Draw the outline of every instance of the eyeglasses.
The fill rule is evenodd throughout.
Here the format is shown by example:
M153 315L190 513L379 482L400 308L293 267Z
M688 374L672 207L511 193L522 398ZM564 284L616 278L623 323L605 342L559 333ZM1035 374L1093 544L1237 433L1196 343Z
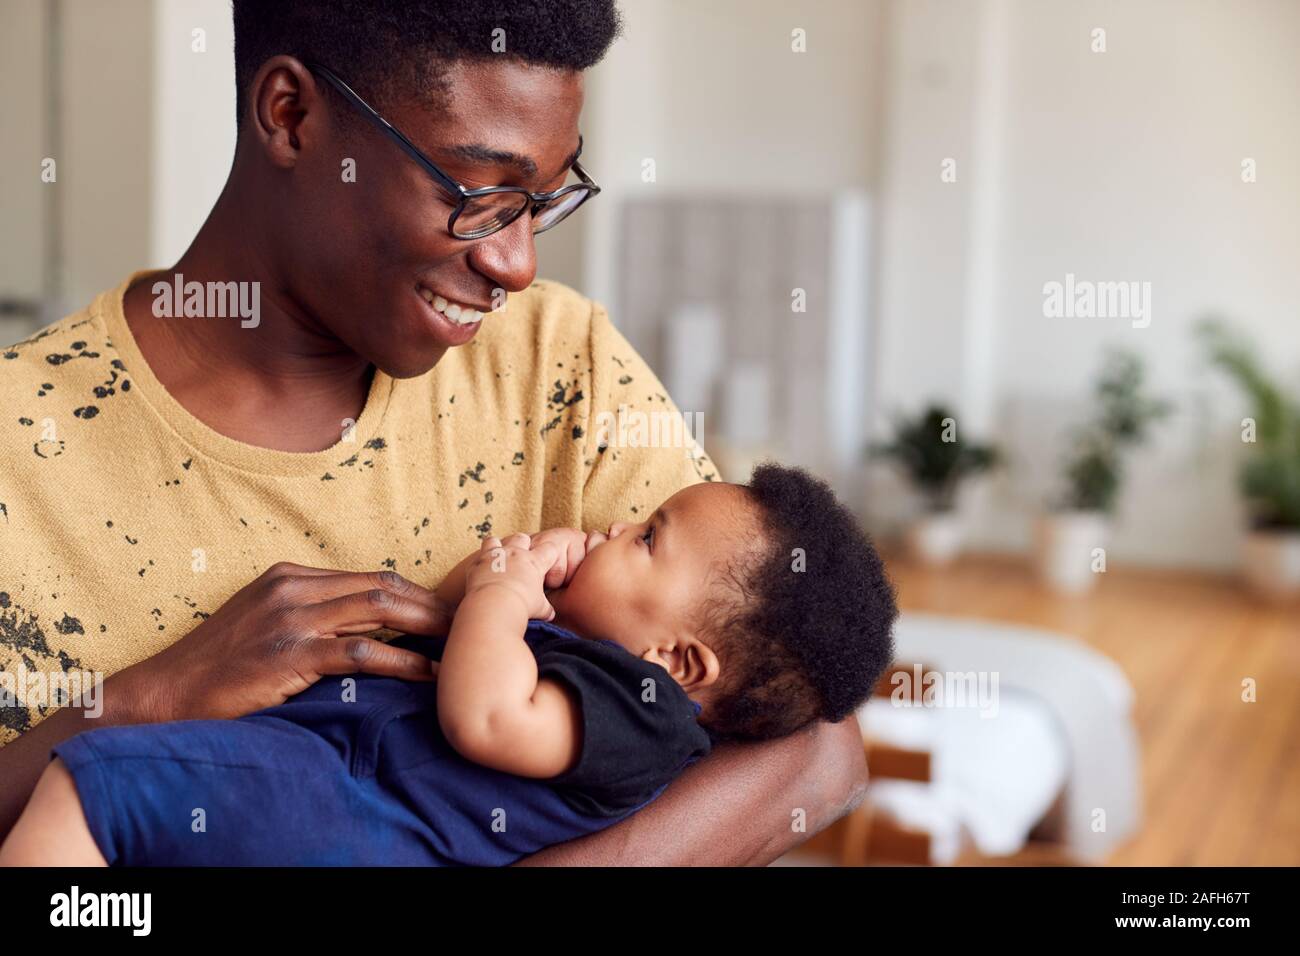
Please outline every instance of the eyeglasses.
M575 158L571 168L582 181L551 192L535 193L518 186L501 186L467 189L435 164L401 132L386 120L328 68L316 63L306 63L307 68L322 77L422 167L456 201L446 227L454 238L469 240L484 238L508 226L528 210L531 214L534 235L545 232L566 218L588 199L601 191ZM579 154L583 147L580 135Z

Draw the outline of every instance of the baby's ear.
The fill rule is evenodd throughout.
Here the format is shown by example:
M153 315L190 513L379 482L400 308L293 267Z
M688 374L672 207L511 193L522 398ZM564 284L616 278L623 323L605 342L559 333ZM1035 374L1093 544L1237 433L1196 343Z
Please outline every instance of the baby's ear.
M720 676L721 669L719 657L699 636L692 637L679 642L671 653L673 666L664 665L680 686L689 693L700 691L715 684Z

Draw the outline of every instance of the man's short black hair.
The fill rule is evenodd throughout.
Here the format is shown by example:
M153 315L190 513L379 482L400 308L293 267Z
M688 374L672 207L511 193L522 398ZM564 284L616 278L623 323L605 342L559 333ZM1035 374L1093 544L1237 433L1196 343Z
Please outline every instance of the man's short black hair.
M451 61L507 56L529 63L581 71L597 63L620 32L622 24L613 0L274 0L233 0L238 123L242 125L249 89L256 72L267 59L280 53L324 63L379 109L395 95L415 93L435 107L446 93L442 69ZM504 36L505 53L493 51L494 38Z
M851 715L868 698L893 657L892 628L898 613L893 589L877 552L853 515L823 481L800 469L765 463L756 468L746 490L758 513L763 538L758 561L751 554L737 557L724 572L729 584L705 603L705 634L715 638L723 669L717 695L701 718L715 739L768 739L787 735L818 719L837 722Z

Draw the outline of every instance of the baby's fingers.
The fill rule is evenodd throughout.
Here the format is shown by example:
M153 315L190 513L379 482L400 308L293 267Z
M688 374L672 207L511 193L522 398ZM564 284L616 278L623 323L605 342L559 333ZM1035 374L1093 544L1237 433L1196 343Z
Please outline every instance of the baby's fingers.
M561 561L561 551L552 541L545 541L537 544L528 554L533 558L535 566L546 575Z
M565 576L561 584L566 585L571 581L579 566L585 558L588 549L585 535L577 534L569 538L566 549L565 562L566 567Z
M544 586L549 589L565 587L585 556L585 537L579 533L553 539L557 547L557 558L546 573Z
M562 554L559 560L553 563L545 573L543 584L545 589L555 589L563 586L567 578L569 560L567 556Z

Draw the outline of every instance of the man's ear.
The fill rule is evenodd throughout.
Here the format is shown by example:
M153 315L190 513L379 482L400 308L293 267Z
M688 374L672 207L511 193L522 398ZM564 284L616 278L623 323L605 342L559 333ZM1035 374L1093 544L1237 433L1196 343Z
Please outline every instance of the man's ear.
M252 114L250 128L261 150L275 167L288 169L297 164L305 132L319 128L319 120L325 116L325 99L322 86L298 59L285 55L278 55L266 60L254 77L248 98Z

